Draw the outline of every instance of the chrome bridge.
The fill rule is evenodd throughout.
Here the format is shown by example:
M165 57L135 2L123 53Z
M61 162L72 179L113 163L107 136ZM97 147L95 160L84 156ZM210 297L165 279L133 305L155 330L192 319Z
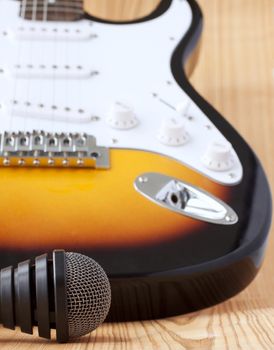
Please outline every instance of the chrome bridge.
M41 131L35 131L31 132L6 132L0 136L0 165L7 167L61 167L66 168L70 167L75 168L93 168L106 169L110 167L109 154L109 149L105 147L97 146L95 137L84 133L49 133Z

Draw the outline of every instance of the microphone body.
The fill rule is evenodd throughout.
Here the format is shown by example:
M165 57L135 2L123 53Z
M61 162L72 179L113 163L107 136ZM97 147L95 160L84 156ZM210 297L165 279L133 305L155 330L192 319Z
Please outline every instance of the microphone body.
M104 320L110 308L111 296L110 285L107 277L100 265L90 258L76 253L67 253L62 250L55 250L52 255L52 259L46 254L36 257L34 261L29 260L19 263L16 268L11 266L1 270L0 277L0 320L5 328L14 329L18 325L24 333L32 334L34 325L38 327L39 337L51 339L51 329L56 329L56 337L58 342L66 342L71 338L86 334L98 327Z

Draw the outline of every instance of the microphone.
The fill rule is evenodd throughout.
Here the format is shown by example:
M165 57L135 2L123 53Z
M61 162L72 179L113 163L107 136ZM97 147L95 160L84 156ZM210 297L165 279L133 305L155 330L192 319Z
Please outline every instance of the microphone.
M56 329L56 337L58 342L63 343L74 337L79 337L89 333L98 327L105 319L109 311L111 300L111 288L106 273L100 265L92 259L79 253L67 252L63 250L54 250L51 258L46 254L37 257L33 260L27 260L18 264L17 269L11 266L1 270L0 275L0 322L5 328L14 329L18 325L24 333L33 334L33 327L37 325L39 337L51 339L51 329Z

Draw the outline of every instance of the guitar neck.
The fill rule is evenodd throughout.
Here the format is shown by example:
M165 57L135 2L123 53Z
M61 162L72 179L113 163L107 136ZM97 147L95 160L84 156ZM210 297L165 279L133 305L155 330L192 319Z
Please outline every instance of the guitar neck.
M83 5L83 0L20 0L21 3L20 8L20 17L28 20L39 21L76 21L82 18L84 14Z

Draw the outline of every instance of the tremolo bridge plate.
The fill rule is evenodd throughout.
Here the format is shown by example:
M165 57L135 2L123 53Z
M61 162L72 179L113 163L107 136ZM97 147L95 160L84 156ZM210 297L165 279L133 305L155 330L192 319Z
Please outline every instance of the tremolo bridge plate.
M109 149L105 147L96 146L96 140L94 136L82 133L48 133L41 131L34 131L32 132L6 132L0 136L0 165L7 167L11 166L20 167L57 167L90 168L99 168L106 169L110 167L109 154Z

